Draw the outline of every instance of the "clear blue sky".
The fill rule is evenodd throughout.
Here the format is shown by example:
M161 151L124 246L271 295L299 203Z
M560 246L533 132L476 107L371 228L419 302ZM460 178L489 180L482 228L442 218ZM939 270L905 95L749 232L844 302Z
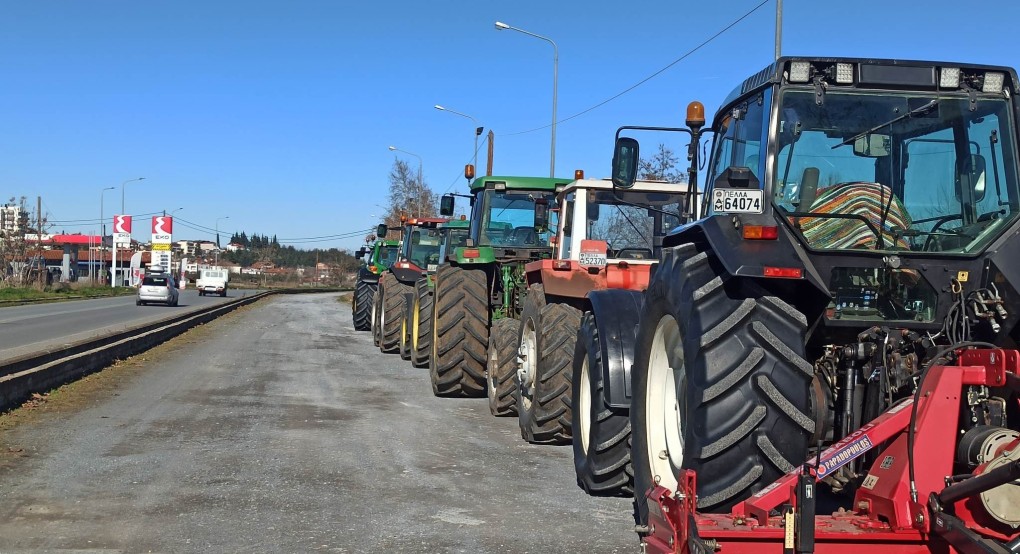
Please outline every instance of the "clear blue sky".
M436 103L470 115L495 132L495 174L548 175L549 130L512 134L550 123L553 48L546 42L512 31L495 31L496 20L555 39L559 47L559 119L583 111L654 73L759 4L760 0L701 2L661 0L634 3L517 1L358 2L343 0L146 1L76 0L37 2L0 1L0 198L40 195L53 232L98 231L101 189L107 186L105 216L120 213L121 181L144 175L147 180L126 186L126 212L138 214L182 208L177 217L207 228L218 225L226 235L236 230L277 235L281 239L335 235L373 227L386 200L392 145L423 157L425 181L436 191L464 190L463 165L472 158L473 122L432 108ZM1010 0L947 1L859 0L852 2L784 1L783 53L967 61L1016 66L1020 4ZM628 94L558 127L557 174L568 177L578 167L594 178L608 175L614 131L619 125L682 125L685 104L698 98L711 114L734 85L772 60L775 5L773 0L694 55ZM358 238L292 243L299 247L358 247ZM174 238L212 238L177 222ZM135 222L135 238L148 239L148 217ZM404 156L415 169L418 159Z

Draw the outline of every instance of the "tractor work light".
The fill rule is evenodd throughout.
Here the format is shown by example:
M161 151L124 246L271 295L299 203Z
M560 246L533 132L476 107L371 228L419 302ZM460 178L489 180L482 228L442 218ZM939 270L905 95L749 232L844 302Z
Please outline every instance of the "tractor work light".
M806 61L794 61L790 63L789 70L789 76L788 78L791 83L807 83L810 79L810 63Z
M854 72L854 66L850 63L841 63L836 63L836 70L835 79L837 84L853 84Z
M746 240L774 240L778 239L778 226L749 225L745 225L743 228L743 238Z
M1001 93L1004 85L1004 74L997 72L985 72L982 88L982 92L987 93Z
M939 88L959 88L960 82L960 68L952 67L945 67L940 69L939 78Z
M507 187L505 182L495 182L493 186L494 190L499 191L505 191Z

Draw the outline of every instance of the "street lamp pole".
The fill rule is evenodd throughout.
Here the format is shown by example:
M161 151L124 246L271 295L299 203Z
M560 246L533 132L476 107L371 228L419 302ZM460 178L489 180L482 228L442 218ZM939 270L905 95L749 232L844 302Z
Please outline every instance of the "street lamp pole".
M419 218L421 215L421 200L422 192L424 189L422 177L422 168L423 164L422 157L416 154L392 146L387 147L391 151L398 151L415 157L419 160L418 181L417 185L419 196L417 203L417 214Z
M217 218L215 223L216 235L216 245L217 247L215 253L215 259L214 263L218 268L218 256L220 248L218 227L219 221L231 218L228 216L222 216L224 217Z
M434 106L436 110L444 111L467 118L473 121L476 126L474 136L474 144L473 165L477 168L478 137L480 136L484 129L474 117L445 107L438 104Z
M494 27L498 30L512 30L546 41L552 45L554 52L553 75L552 108L550 161L550 177L555 177L555 157L557 114L558 67L558 47L554 41L547 37L518 28L514 27L502 22L496 21Z
M107 190L115 190L115 185L101 189L101 215L100 219L101 223L101 231L99 251L101 255L101 263L100 278L101 282L105 279L106 273L105 256L102 255L104 251L105 231L105 217L104 212L105 202L104 195Z
M118 266L118 258L117 254L118 252L116 243L114 241L113 246L113 278L111 281L111 287L116 286L116 284L118 273L121 273L120 268ZM145 180L145 177L138 177L140 178L130 179L121 183L122 196L121 211L120 215L125 215L125 192L126 184L137 181Z

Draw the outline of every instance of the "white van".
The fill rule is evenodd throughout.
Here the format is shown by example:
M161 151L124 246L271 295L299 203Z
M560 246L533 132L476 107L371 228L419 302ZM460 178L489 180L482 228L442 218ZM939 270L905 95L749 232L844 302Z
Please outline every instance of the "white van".
M229 278L229 272L225 269L216 268L214 269L201 269L199 277L195 283L201 297L208 294L218 294L219 296L226 297Z

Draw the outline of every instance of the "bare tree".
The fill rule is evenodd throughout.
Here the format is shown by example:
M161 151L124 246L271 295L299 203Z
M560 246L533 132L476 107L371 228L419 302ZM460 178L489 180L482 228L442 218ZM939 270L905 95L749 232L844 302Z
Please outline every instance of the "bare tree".
M672 183L678 183L687 182L687 175L685 169L680 166L680 160L674 152L664 144L660 143L657 150L651 158L642 158L639 163L639 180L662 181Z
M409 217L436 217L437 196L417 174L404 160L396 159L389 175L389 210L384 219L387 226L396 227L400 225L400 216L405 215Z
M30 223L38 223L36 215L28 210L27 197L17 199L12 197L7 204L1 208L5 211L0 219L0 282L5 286L21 286L27 283L32 271L45 271L45 265L41 259L40 244L43 229L29 228ZM37 237L36 248L31 250L25 237L26 233L35 233ZM33 256L37 256L37 260L29 260ZM43 219L43 228L45 228L45 219Z

